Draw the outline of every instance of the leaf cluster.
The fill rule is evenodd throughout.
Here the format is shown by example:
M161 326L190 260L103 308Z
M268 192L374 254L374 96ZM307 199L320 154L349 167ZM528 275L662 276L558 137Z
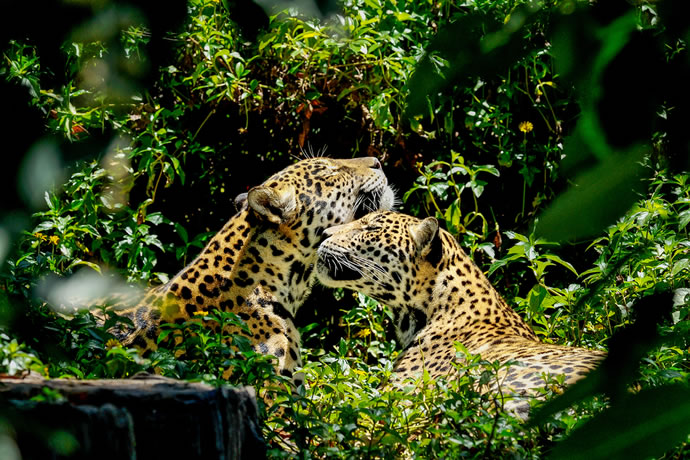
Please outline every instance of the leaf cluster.
M14 39L3 51L0 79L26 89L53 137L88 151L94 138L108 138L106 146L63 172L60 189L37 195L44 204L3 268L0 311L15 311L11 329L0 335L1 372L30 369L52 377L126 377L140 371L214 383L252 384L274 404L261 412L272 456L310 458L466 458L566 456L585 443L588 456L639 455L682 457L688 453L686 422L690 312L688 305L690 186L678 160L688 153L678 120L686 120L681 81L687 73L687 25L672 16L668 0L614 10L587 2L558 1L535 4L519 1L426 2L346 0L337 14L323 20L288 11L272 17L252 41L243 35L229 2L192 0L181 29L166 36L173 53L158 56L149 89L133 92L94 71L105 66L117 76L115 61L134 71L145 68L158 33L131 19L113 38L77 34L61 46L67 63L65 79L57 79L37 46ZM495 378L501 365L467 355L456 381L432 381L425 375L403 392L386 389L399 348L388 329L392 312L368 298L336 293L337 313L307 303L319 321L302 318L306 385L295 394L281 390L285 379L273 373L273 358L255 353L241 335L226 335L224 326L244 327L234 315L219 312L200 319L218 324L218 334L194 321L164 329L159 351L143 358L115 341L106 329L122 319L108 315L105 328L86 313L67 319L44 307L33 290L46 272L68 276L79 268L100 271L105 265L120 269L128 281L160 283L186 262L229 214L230 199L288 163L300 150L330 143L332 155L375 154L384 160L387 174L403 192L406 212L436 216L457 237L503 295L546 342L606 349L620 330L624 335L639 303L665 292L674 294L667 318L652 323L649 341L633 352L616 354L620 367L605 379L633 392L628 400L595 386L581 387L538 426L526 426L502 412L500 399L478 393L478 384ZM43 161L53 161L61 143L49 140L42 144ZM643 69L642 98L623 83ZM545 397L560 393L558 381L545 380Z

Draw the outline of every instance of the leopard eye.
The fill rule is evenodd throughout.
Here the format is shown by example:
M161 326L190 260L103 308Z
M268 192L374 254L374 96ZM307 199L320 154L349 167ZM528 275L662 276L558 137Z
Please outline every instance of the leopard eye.
M339 169L340 167L339 165L332 163L332 162L325 159L319 159L314 162L315 165L319 166L324 167L331 170Z
M341 169L339 165L335 165L330 163L326 161L317 164L325 169L326 170L321 172L321 175L325 177L330 177L339 174Z

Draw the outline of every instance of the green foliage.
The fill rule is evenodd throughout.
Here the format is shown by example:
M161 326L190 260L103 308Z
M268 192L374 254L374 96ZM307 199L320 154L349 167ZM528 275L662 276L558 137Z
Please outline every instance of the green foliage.
M690 429L690 390L683 386L668 386L659 388L648 389L630 397L628 401L600 414L562 443L553 452L551 458L558 459L564 458L573 459L621 459L646 458L662 455L668 446L677 444L686 440ZM614 433L610 427L617 427Z
M384 388L390 378L394 360L400 350L386 338L381 325L387 322L389 313L378 303L358 293L357 298L358 308L349 312L343 325L346 333L334 351L308 350L304 370L307 386L295 396L285 395L285 401L281 405L294 411L289 417L269 417L267 439L273 447L269 456L279 458L398 458L406 456L418 456L424 458L466 456L470 458L497 457L516 455L526 458L539 458L538 430L525 430L519 421L496 413L497 400L477 392L479 381L494 378L498 367L473 356L462 369L462 377L454 382L434 381L425 376L402 391L391 391Z
M466 233L470 236L475 235L469 229L476 219L479 223L474 225L480 230L476 235L476 239L482 239L489 235L488 221L479 211L478 200L481 196L487 183L477 176L489 174L496 176L500 175L498 169L491 165L465 165L464 158L458 153L451 150L450 161L435 161L425 165L412 188L405 193L402 200L407 201L412 193L418 191L426 191L425 196L433 207L433 211L426 209L427 213L436 215L437 218L445 220L446 227L454 233ZM469 195L473 198L474 209L463 216L462 207L462 193L465 189L472 193L464 194ZM436 196L441 203L445 211L439 206Z
M137 216L128 208L118 211L125 206L118 201L117 192L112 189L113 178L107 169L101 167L95 162L82 165L65 183L61 194L46 193L45 198L48 210L34 214L38 223L22 242L22 255L11 262L9 271L14 284L22 279L34 279L47 271L58 273L69 273L79 267L86 266L100 272L100 266L91 260L95 259L103 263L115 265L119 263L128 269L130 281L147 280L154 274L163 280L165 275L152 272L156 262L156 253L153 249L164 250L162 243L151 231L153 227L167 221L158 213L149 214L143 221L137 221Z
M249 341L244 335L229 333L227 327L233 327L249 333L248 327L233 313L229 312L215 311L204 315L180 325L166 324L157 341L163 346L154 356L167 357L166 361L162 359L153 367L171 377L200 379L218 385L224 383L253 385L259 388L268 382L286 382L285 378L276 375L273 368L275 357L262 354L254 351ZM185 356L183 361L175 361L171 356Z
M684 75L688 75L688 66L659 55L659 44L674 39L664 34L653 35L639 30L651 25L633 9L608 11L607 20L597 23L582 9L572 15L579 22L556 15L551 35L554 43L551 53L564 76L574 83L581 100L579 120L563 149L567 167L578 171L574 187L556 199L537 224L537 236L566 240L591 236L630 207L647 184L643 180L653 169L643 163L650 158L649 149L639 145L649 144L654 131L656 114L662 102L676 87L673 82L668 89L659 85L660 69L675 66ZM596 320L610 331L626 319L627 309L638 299L649 302L650 294L686 284L687 275L677 275L685 269L687 234L664 222L662 226L670 238L654 241L654 249L645 246L646 241L627 228L620 241L608 241L614 266L599 264L604 270L587 270L591 292L572 286L550 289L545 283L545 269L556 262L578 275L573 266L557 256L540 256L536 249L538 238L524 236L493 269L524 258L538 282L525 297L514 296L515 304L524 308L527 317L543 327L534 328L547 336L555 322L544 315L551 309L581 311L606 298L597 292L615 276L630 283L630 291L616 282L615 290L625 295L620 315L604 310ZM436 92L454 82L481 78L512 61L511 56L524 57L529 49L525 36L538 14L524 9L502 23L479 12L459 20L437 37L417 72L408 106L411 117L425 110L424 97L434 106ZM678 430L667 431L668 437L655 434L664 429L662 420L676 418L675 407L687 405L687 396L681 391L667 407L660 403L665 388L670 396L674 388L664 384L657 393L648 392L615 404L599 418L574 433L571 439L556 450L556 457L570 457L583 443L592 447L585 455L606 458L613 454L622 458L659 454L675 443L687 439L687 423L681 421ZM601 369L548 406L551 414L578 399L602 391L617 398L629 382L637 362L651 346L656 322L642 316L639 321L649 323L647 332L638 327L615 334L618 347L611 346L609 357ZM652 92L641 106L632 107L630 95L611 82L611 76L628 75L642 67ZM687 366L676 363L676 369L655 382L677 378L687 381ZM673 271L674 263L661 265L647 259L650 251L655 259L667 259L667 251L680 259L677 271ZM625 280L624 276L629 262L635 263L638 254L644 256L633 279ZM686 134L666 126L660 137L684 139ZM453 40L461 30L469 30L470 42L459 46ZM431 61L439 56L448 59L442 77ZM577 42L595 53L585 58L571 47ZM573 338L578 345L585 331L579 326ZM633 227L636 222L634 216L622 219L626 226ZM610 423L636 413L627 424ZM684 212L685 203L682 197L675 211ZM669 341L678 343L672 326L665 332L675 336ZM625 341L628 351L621 351L620 341ZM630 126L636 126L640 129L630 135ZM640 419L652 423L634 426ZM674 309L673 314L679 320L682 314ZM686 303L681 297L675 308ZM583 172L586 163L595 164ZM632 337L631 330L643 332ZM687 156L687 144L681 147ZM439 191L430 189L431 197ZM656 305L658 315L663 305ZM687 338L680 341L687 348ZM573 293L581 296L574 302ZM682 324L678 331L688 330ZM529 125L521 125L524 133ZM621 120L614 120L614 111Z
M16 339L12 339L6 334L0 331L0 373L12 376L16 375L22 371L32 370L41 372L44 364L34 354L27 350L25 345L18 343Z
M96 71L121 49L124 69L142 69L152 36L146 27L129 22L115 39L75 39L63 45L67 63L64 81L53 78L61 69L46 69L35 47L14 40L3 50L0 77L29 91L32 104L44 114L48 132L87 151L98 136L109 138L108 146L68 168L60 190L51 191L2 271L2 309L29 320L0 335L1 372L31 369L51 377L120 378L142 371L214 383L252 384L274 404L262 412L272 456L308 458L483 458L567 456L587 445L587 456L641 455L683 458L688 455L686 410L690 355L690 308L688 304L690 184L674 158L687 156L682 85L687 85L687 27L672 19L665 0L610 12L600 3L558 1L536 4L520 1L429 2L345 0L338 14L328 19L306 18L292 11L273 16L254 42L243 37L223 1L192 0L182 30L166 37L178 45L153 77L154 85L128 98ZM372 153L385 160L386 171L403 193L406 211L436 216L456 236L505 297L545 342L603 348L631 321L633 305L667 290L676 294L668 319L659 323L647 344L617 358L626 369L604 378L633 392L607 410L599 379L547 404L539 427L525 425L500 411L500 401L477 392L478 382L494 378L500 366L468 355L458 382L431 381L426 375L403 392L386 389L399 348L387 330L391 313L383 306L362 296L340 298L335 320L319 305L319 323L303 326L306 386L296 395L281 390L286 380L273 374L272 358L253 352L241 335L226 335L224 326L244 327L232 314L219 312L198 319L217 324L216 333L196 321L164 328L159 351L144 357L116 342L106 329L121 319L109 314L104 328L88 313L65 318L46 308L32 293L46 272L67 276L83 266L92 271L115 266L129 282L164 282L186 262L231 213L230 199L288 163L301 149L328 143L334 156ZM640 95L628 92L630 75L636 75ZM552 397L558 382L545 382L545 396ZM335 347L324 338L336 335Z

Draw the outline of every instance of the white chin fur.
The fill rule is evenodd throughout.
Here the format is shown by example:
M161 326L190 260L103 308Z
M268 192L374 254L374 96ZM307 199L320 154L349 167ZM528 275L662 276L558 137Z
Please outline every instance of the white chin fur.
M395 194L391 187L387 186L384 191L382 196L380 200L380 205L379 210L386 211L392 210L395 205L396 201Z

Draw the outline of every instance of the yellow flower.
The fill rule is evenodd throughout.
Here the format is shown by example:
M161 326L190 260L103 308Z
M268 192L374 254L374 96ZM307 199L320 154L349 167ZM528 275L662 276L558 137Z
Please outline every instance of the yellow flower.
M371 336L371 330L367 328L365 328L357 333L356 336L361 338L368 337L370 334Z
M556 394L563 394L563 387L559 385L555 384L552 384L548 386L551 391Z
M49 238L50 243L54 245L57 245L59 241L59 237L55 236L56 235L51 235Z
M119 340L112 338L108 340L105 345L106 349L111 349L120 346Z
M37 232L32 235L38 239L38 240L42 241L46 241L47 239L47 237L43 234L39 232Z
M532 131L534 127L532 123L528 121L524 121L519 124L519 130L524 133L528 133Z

